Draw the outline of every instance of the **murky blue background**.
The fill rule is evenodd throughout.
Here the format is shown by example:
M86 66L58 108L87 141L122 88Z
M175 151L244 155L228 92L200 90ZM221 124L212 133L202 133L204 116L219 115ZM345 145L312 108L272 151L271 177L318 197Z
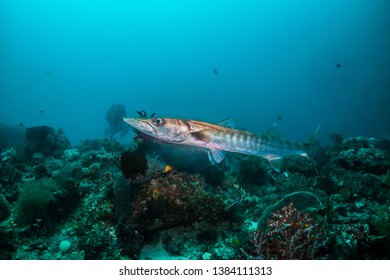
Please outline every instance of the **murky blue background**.
M386 0L268 1L184 1L113 0L107 1L75 1L1 0L0 8L0 121L10 125L23 123L25 127L44 124L63 129L74 144L85 138L103 137L108 124L105 119L106 112L113 103L125 104L129 116L136 116L135 110L143 109L150 113L155 112L160 116L182 117L216 122L231 116L238 126L256 132L263 132L274 123L278 121L283 137L302 142L313 133L318 124L322 125L319 136L323 144L329 141L329 133L337 132L347 136L390 136L390 2ZM131 141L129 135L121 141ZM334 67L340 61L342 68Z

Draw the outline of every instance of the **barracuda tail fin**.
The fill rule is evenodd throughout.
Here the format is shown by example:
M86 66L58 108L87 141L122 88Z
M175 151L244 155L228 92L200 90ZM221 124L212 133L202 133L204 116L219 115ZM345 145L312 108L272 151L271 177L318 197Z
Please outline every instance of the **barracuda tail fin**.
M319 145L319 140L315 138L321 126L322 125L319 125L316 130L313 134L307 141L303 143L303 146L308 154L308 156L310 156L314 154L318 151L320 146Z
M314 166L317 175L319 174L317 169L316 164L313 158L314 158L316 154L320 151L320 145L319 140L315 138L321 126L322 125L319 125L316 130L313 134L307 141L303 143L303 145L307 153L307 157L311 160Z

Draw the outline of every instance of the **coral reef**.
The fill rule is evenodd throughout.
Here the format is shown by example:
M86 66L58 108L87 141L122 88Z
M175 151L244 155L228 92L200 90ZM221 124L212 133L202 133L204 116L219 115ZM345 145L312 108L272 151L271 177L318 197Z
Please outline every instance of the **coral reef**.
M0 222L7 219L10 216L11 212L11 207L7 200L4 196L5 195L0 194Z
M281 173L274 172L262 158L228 154L225 161L218 165L210 165L204 151L151 142L137 134L129 146L124 146L112 138L83 140L78 146L70 146L62 130L42 126L28 129L28 143L13 144L8 138L0 148L0 259L303 259L389 259L390 255L390 178L390 140L358 137L344 138L340 135L333 135L334 145L319 149L313 160L297 156L285 157ZM115 122L123 112L118 106L110 110L110 121ZM121 128L112 123L113 132L121 132ZM23 159L23 148L27 157Z
M144 230L154 230L164 228L168 228L179 225L184 225L205 220L209 220L216 221L223 212L226 205L218 195L208 193L205 189L201 178L193 175L179 172L175 172L152 179L138 193L132 205L132 215L139 227Z

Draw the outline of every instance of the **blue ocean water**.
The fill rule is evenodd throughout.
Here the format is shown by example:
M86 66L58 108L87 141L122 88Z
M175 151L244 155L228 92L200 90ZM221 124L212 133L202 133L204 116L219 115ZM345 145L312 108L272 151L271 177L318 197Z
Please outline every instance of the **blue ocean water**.
M1 0L0 5L0 122L9 125L23 123L24 126L47 125L63 129L74 145L85 138L102 138L108 125L105 119L106 112L112 104L124 104L129 116L136 116L135 111L143 109L150 113L155 112L160 116L181 117L216 123L231 116L238 127L261 133L278 121L282 137L296 141L304 141L313 133L318 125L322 126L318 136L323 144L329 141L329 133L340 133L346 137L359 136L377 137L390 135L390 4L388 0L268 1L213 1L133 0L95 1Z

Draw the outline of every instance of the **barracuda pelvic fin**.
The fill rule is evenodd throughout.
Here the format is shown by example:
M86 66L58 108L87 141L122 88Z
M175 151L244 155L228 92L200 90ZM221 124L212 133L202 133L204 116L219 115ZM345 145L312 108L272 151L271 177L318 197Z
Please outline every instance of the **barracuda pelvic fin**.
M213 164L217 164L223 161L225 157L224 151L223 153L222 151L215 149L211 149L208 151L208 155L209 161Z

